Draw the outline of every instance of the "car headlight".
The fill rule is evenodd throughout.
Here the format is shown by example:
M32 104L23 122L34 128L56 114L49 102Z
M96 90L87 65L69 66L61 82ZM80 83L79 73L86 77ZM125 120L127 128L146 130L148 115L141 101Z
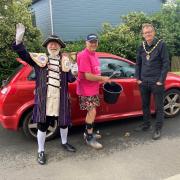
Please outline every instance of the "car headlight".
M6 87L2 89L1 92L4 96L8 91L8 88Z

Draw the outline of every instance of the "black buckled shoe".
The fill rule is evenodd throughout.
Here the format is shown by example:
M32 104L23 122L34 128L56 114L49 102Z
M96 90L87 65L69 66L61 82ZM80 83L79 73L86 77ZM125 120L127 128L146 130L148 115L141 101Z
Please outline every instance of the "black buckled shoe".
M157 140L160 139L161 135L161 128L155 128L154 133L153 131L152 138L153 140Z
M37 159L38 163L42 165L46 164L46 157L44 152L42 150L39 154L38 152L38 156Z
M148 124L144 123L140 125L136 128L135 129L136 132L145 131L151 130L152 128L151 124Z
M76 152L76 148L71 145L67 143L66 144L62 144L62 147L66 150L70 152Z

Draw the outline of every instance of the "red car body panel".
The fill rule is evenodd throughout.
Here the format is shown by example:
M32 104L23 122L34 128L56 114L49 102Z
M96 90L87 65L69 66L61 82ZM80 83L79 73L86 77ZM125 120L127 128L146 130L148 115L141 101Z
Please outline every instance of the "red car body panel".
M1 89L0 96L0 122L3 127L9 129L17 130L20 126L20 122L25 112L26 112L33 108L34 102L34 94L35 82L28 79L29 76L32 71L32 67L31 67L25 62L18 58L18 61L23 64L23 66L12 79L8 84ZM97 108L97 115L96 122L106 121L120 119L142 115L141 103L140 92L135 78L122 78L120 79L112 79L116 82L122 85L123 89L118 101L116 104L108 104L104 102L103 97L103 85L100 86L100 98L101 106ZM86 112L79 109L79 101L78 97L76 93L76 82L69 84L69 90L71 106L71 113L73 125L79 125L84 123ZM180 88L180 76L176 75L172 73L169 73L165 84L165 89ZM134 63L126 59L111 54L105 53L96 53L101 58L110 58L123 61L128 63L134 65ZM154 102L151 106L151 111L154 112ZM6 90L4 89L7 88L5 94L2 93L2 90Z

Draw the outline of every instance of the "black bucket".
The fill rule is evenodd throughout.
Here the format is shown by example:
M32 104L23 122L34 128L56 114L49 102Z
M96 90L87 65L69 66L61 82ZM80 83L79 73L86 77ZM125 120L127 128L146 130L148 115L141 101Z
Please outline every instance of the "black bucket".
M122 86L114 82L110 82L112 83L105 83L103 86L104 101L109 104L115 104L117 101L120 94L122 90Z

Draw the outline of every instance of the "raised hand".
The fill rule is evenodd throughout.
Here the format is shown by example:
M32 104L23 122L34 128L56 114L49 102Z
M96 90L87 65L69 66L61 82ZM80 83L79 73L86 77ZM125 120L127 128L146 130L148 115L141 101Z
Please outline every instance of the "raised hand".
M20 44L22 42L24 35L25 31L25 27L22 23L18 23L16 26L16 45Z

